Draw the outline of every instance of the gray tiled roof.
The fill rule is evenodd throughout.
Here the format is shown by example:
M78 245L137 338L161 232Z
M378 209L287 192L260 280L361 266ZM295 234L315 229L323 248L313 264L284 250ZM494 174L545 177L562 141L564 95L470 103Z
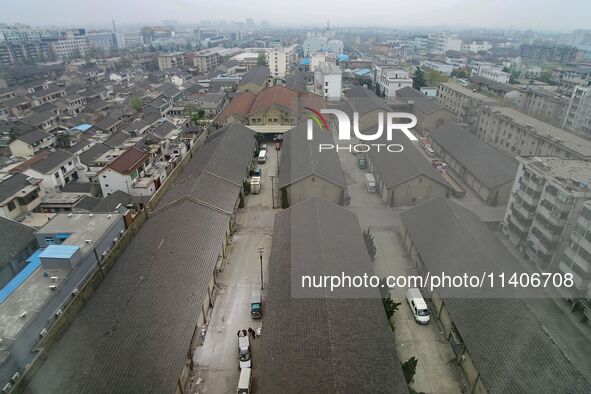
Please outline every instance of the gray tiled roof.
M396 91L396 96L403 99L407 102L412 101L416 109L423 113L428 114L445 108L435 100L424 95L414 89L409 87L406 87Z
M62 150L57 150L52 152L45 158L31 165L32 169L43 174L49 173L57 167L61 165L68 160L73 159L74 155L72 153Z
M389 111L391 110L382 99L377 96L373 91L361 86L356 86L344 92L353 110L362 114L375 110L380 110Z
M18 192L25 187L31 185L27 180L28 176L21 173L15 173L15 174L1 182L0 183L0 202L3 201Z
M589 383L576 369L551 337L523 299L495 298L464 298L445 297L452 290L439 289L451 317L489 393L587 393L591 391ZM450 275L455 270L463 272L514 272L519 264L487 226L475 213L443 197L437 197L401 213L401 219L426 269L435 274L444 271Z
M458 124L450 123L431 131L430 135L434 142L441 146L459 162L482 183L487 187L491 188L514 180L517 169L517 163L507 157L489 145L485 143L465 128Z
M25 142L29 144L34 144L52 136L52 135L41 130L37 129L36 129L32 131L21 135L16 138L18 139Z
M266 80L270 73L268 66L257 66L247 72L240 81L239 85L244 85L250 83L261 86L265 84Z
M23 250L35 240L35 229L15 221L1 217L0 218L0 234L3 234L0 238L0 268L3 268Z
M165 138L170 132L176 129L176 127L171 123L167 121L163 122L157 127L150 132L161 138Z
M92 212L99 213L109 213L114 212L116 207L120 204L123 206L125 206L131 202L132 196L120 190L117 190L105 197L96 205L92 208Z
M119 131L111 135L108 139L104 141L104 144L110 147L115 148L121 146L126 140L130 138L130 136L127 132L123 131Z
M98 143L90 148L90 149L80 154L79 157L82 164L88 165L90 164L99 157L111 149L110 147L102 143Z
M280 171L278 187L282 188L292 184L310 175L315 175L333 183L345 189L346 183L338 156L334 150L319 152L319 148L320 144L334 144L331 132L314 125L314 129L313 140L309 141L307 138L307 126L305 122L285 133L281 155Z
M448 187L444 179L435 169L432 165L418 150L417 146L413 143L400 132L393 132L391 141L379 140L374 143L400 144L404 147L403 151L397 153L389 152L385 149L380 149L379 153L376 149L369 151L369 156L376 168L376 172L380 174L380 179L384 182L387 187L396 186L416 177L422 175L432 180ZM369 134L377 128L377 126L368 131L364 131L365 134Z
M356 273L371 270L371 262L365 248L358 220L352 212L315 196L276 214L274 227L267 293L264 303L264 326L261 353L262 357L254 370L257 393L408 393L394 341L381 301L375 289L375 298L333 298L324 290L314 298L294 298L291 291L293 283L299 283L298 274L308 268L313 260L316 266L334 273L342 271ZM334 229L338 229L338 237L334 235Z
M217 130L215 134L209 137L205 144L194 154L194 158L188 164L179 178L182 179L193 174L203 171L208 171L241 186L244 180L248 168L251 162L255 143L254 134L249 128L237 123L232 123Z

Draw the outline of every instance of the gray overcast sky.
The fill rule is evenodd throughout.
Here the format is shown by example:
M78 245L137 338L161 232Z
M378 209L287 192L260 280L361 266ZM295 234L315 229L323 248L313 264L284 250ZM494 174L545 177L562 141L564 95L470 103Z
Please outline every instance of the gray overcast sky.
M211 0L100 0L96 1L78 0L1 0L3 13L0 17L0 22L11 23L19 22L34 25L91 26L109 24L113 17L118 24L136 23L159 24L166 19L176 20L182 23L196 23L203 19L243 20L250 17L258 21L266 19L274 26L325 25L328 17L332 26L356 25L361 26L375 25L395 27L422 26L494 27L554 31L569 31L579 28L591 28L591 0L426 0L421 1L401 0L234 0L219 1Z

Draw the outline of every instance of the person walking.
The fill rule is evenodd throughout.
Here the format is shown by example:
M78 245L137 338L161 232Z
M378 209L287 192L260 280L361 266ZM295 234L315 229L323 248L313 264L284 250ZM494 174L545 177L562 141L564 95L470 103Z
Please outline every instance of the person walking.
M250 327L249 326L248 331L249 334L254 340L256 336L256 333L254 329Z

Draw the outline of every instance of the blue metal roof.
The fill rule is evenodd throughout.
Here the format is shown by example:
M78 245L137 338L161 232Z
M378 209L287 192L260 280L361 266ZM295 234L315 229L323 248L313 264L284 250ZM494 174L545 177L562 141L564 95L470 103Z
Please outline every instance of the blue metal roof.
M365 68L357 70L354 73L357 75L361 76L370 74L371 70L368 68Z
M310 65L311 63L311 59L309 58L305 58L303 59L298 63L301 65Z
M349 56L345 54L340 54L337 56L337 60L340 61L347 61L349 60Z
M12 279L0 290L0 303L4 302L31 274L40 266L41 262L39 256L43 250L39 249L32 254L27 260L27 265Z
M91 128L93 126L89 124L81 124L72 128L71 130L81 130L79 131L85 132Z
M67 259L69 259L80 249L79 246L71 245L49 245L40 255L41 258Z

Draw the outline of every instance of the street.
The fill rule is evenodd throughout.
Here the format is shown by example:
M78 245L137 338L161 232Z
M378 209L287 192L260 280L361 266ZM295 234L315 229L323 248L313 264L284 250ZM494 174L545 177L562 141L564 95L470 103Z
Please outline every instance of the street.
M274 214L272 207L271 180L269 176L277 174L277 151L269 144L267 163L260 165L263 172L261 192L257 194L251 194L245 197L245 207L239 210L237 216L238 231L234 234L230 254L224 270L218 277L218 283L220 287L210 319L209 325L203 346L197 348L194 357L194 361L197 371L190 392L214 394L235 392L240 372L237 359L238 351L237 331L251 327L256 331L264 320L264 291L263 295L263 318L259 320L250 319L250 297L252 289L260 289L261 283L259 254L257 250L263 247L263 270L264 280L267 281L267 266L271 248ZM256 343L257 339L251 341L253 368L256 368L257 358L262 356L256 353ZM265 338L263 329L261 338Z

